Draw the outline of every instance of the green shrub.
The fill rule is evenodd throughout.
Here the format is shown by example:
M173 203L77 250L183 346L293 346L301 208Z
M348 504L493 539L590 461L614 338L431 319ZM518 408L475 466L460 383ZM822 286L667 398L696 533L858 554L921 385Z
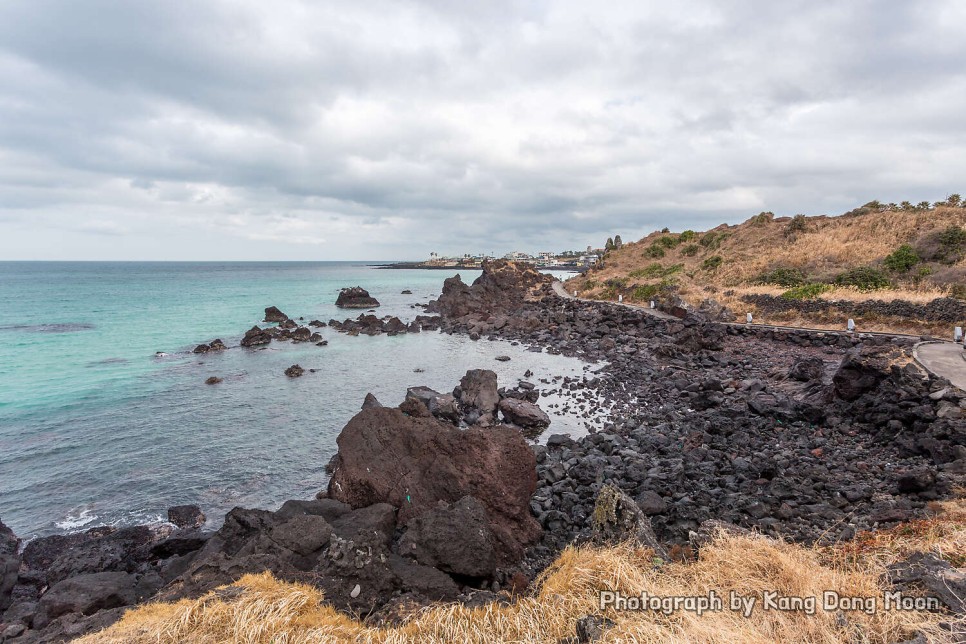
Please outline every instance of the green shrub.
M723 262L723 258L719 255L715 255L706 259L702 263L702 269L709 271L713 271L719 268Z
M786 237L794 235L798 233L804 233L808 229L806 217L802 214L796 214L787 225L784 232Z
M647 285L640 285L635 288L632 293L632 298L639 301L644 301L652 299L659 293L660 286L656 284L649 284Z
M717 233L712 231L707 233L700 239L699 243L706 248L710 250L714 250L720 247L721 243L731 235L724 231Z
M835 278L835 284L842 286L851 286L866 291L888 288L890 286L890 282L886 274L877 268L868 266L855 268L840 274Z
M783 299L792 300L804 300L817 298L822 294L832 289L832 285L821 283L809 283L785 291L781 296Z
M651 258L659 259L664 257L666 253L665 249L661 246L657 244L653 244L644 251L643 256Z
M911 245L904 244L884 258L884 265L890 270L898 272L906 272L919 262L920 258Z
M653 263L646 267L630 272L629 276L633 278L656 278L665 277L682 271L684 267L683 264L676 264L666 267L659 263Z
M696 255L700 251L701 247L697 244L692 243L682 247L680 252L682 255L690 257Z
M666 235L655 240L654 244L662 246L667 249L673 248L679 244L679 240L677 237Z
M605 284L607 287L617 289L626 288L628 282L628 278L610 278L605 281Z
M793 268L782 267L778 267L759 276L756 281L762 284L772 284L785 287L793 287L802 285L806 283L807 277L801 270Z
M750 219L751 224L755 226L760 226L765 225L771 222L775 214L771 212L762 212L755 216Z
M960 251L966 244L966 229L954 225L948 227L939 234L939 243L946 249L952 251Z
M694 230L685 230L679 235L678 240L679 243L684 243L689 242L697 238L697 234Z

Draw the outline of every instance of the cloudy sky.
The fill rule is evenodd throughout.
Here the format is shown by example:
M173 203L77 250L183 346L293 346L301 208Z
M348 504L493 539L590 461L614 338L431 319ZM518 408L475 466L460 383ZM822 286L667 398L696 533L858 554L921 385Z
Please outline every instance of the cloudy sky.
M966 186L966 2L952 1L541 2L172 0L4 0L0 5L0 259L408 259L439 253L580 248L619 232L626 241L665 226L678 230L741 221L764 209L782 214L838 214L866 201L937 200Z

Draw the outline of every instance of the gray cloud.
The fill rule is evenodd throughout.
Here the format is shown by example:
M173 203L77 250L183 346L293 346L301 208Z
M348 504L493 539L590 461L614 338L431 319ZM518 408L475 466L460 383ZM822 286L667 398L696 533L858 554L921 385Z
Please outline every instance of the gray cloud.
M960 168L966 167L966 41L960 36L966 8L958 2L785 3L696 1L644 7L639 2L612 3L594 13L586 3L314 2L132 1L11 0L0 6L0 222L0 258L311 259L422 257L428 253L579 248L618 232L630 240L655 228L703 228L771 209L780 214L841 212L870 199L929 201L962 189Z

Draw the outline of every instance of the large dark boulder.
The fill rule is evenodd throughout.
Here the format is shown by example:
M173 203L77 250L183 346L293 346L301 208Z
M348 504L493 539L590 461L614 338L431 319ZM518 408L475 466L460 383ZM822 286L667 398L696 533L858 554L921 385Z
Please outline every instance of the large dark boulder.
M361 287L357 286L356 287L342 288L335 304L341 308L372 308L380 306L380 303Z
M265 314L264 321L272 323L282 323L290 318L275 306L271 306L266 308L265 309Z
M127 606L135 603L137 597L135 589L137 579L134 575L123 572L101 572L75 576L61 581L50 588L40 599L40 608L47 619L53 619L69 613L77 613L89 615L101 610Z
M854 401L864 394L876 389L879 385L890 373L887 356L884 352L865 351L857 349L846 354L832 379L833 391L836 396L846 401Z
M500 401L499 408L505 419L509 422L525 429L544 429L550 425L550 417L538 405L525 400L513 398L505 398Z
M477 423L490 424L495 420L497 408L500 402L497 375L493 370L474 369L468 370L453 393L459 404L461 410L466 417L469 424Z
M494 549L494 539L488 523L485 509L480 502L469 495L450 505L442 505L410 520L399 544L400 555L413 557L418 563L434 567L451 574L479 578L491 578L496 570L496 559Z
M363 410L350 420L337 439L339 450L328 489L328 496L359 508L383 501L399 508L399 522L404 525L411 519L436 508L439 502L451 503L472 495L482 504L497 542L497 558L501 563L520 559L524 547L540 535L540 526L530 514L529 500L536 487L535 456L519 432L507 426L460 429L431 417L421 418L408 416L397 408L374 408Z
M668 560L668 553L655 535L649 518L633 499L613 485L608 484L603 486L598 494L591 519L594 540L600 543L615 543L632 541L654 550L655 555Z
M804 382L818 381L822 379L824 372L824 361L820 358L807 357L796 361L789 370L788 376L793 380Z
M257 326L254 326L244 334L245 335L241 341L241 346L249 347L269 344L272 339L271 335Z

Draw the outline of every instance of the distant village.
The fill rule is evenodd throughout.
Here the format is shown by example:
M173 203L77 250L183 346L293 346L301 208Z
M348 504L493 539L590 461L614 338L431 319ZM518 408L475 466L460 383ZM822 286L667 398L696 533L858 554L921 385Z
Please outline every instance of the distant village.
M505 254L502 258L515 261L531 263L539 268L578 269L584 269L596 264L605 253L605 249L601 248L595 249L589 246L585 251L565 251L558 253L548 251L540 252L534 255L525 252L517 251ZM431 253L430 259L423 263L426 267L455 268L480 268L483 261L496 259L496 256L484 253L478 254L466 254L460 257L446 257Z
M607 251L622 247L622 241L619 235L608 239L604 248L595 248L588 246L585 251L568 250L557 253L548 251L540 252L535 255L520 251L516 251L503 255L503 259L534 264L538 268L548 270L583 271L597 264L603 257ZM402 262L378 266L382 268L409 269L415 268L424 269L450 269L454 268L473 269L480 269L484 261L498 259L496 255L491 253L467 254L457 257L441 256L433 251L428 260L419 262Z

